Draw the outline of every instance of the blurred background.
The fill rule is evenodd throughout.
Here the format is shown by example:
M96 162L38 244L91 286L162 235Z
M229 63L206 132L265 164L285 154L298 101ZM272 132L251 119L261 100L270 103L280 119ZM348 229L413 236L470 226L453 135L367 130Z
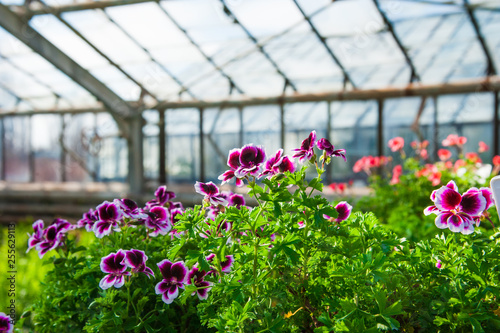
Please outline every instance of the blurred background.
M281 146L288 155L313 130L347 152L347 164L339 159L330 165L325 176L327 183L349 181L362 189L367 175L351 171L355 161L366 155L380 156L388 153L387 140L401 135L407 142L429 140L430 159L436 159L440 142L452 133L468 137L465 151L476 151L480 140L491 148L482 155L483 162L490 163L493 156L499 154L499 136L500 0L168 0L160 1L138 0L77 1L55 0L1 0L0 7L0 219L10 221L22 215L75 217L104 200L125 195L150 198L157 185L166 184L188 203L192 201L194 181L215 181L225 171L228 151L248 143L263 145L270 156Z

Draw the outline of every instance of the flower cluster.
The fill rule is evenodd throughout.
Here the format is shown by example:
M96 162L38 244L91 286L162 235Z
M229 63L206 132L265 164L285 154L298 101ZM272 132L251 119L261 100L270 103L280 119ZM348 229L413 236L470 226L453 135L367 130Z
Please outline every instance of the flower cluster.
M436 214L435 224L438 228L443 229L447 228L454 232L460 232L463 234L471 234L474 230L474 225L478 226L482 217L487 217L485 213L493 204L492 193L491 188L471 188L462 195L458 192L458 188L454 181L450 181L447 185L433 191L431 195L431 200L435 203L424 210L424 215Z
M390 160L391 159L384 156L374 156L376 157L369 155L371 156L363 156L360 160L356 161L353 167L353 171L356 173L363 171L367 174L371 175L373 169L377 169L386 165L387 165Z
M108 274L101 279L99 286L104 290L114 286L115 288L119 288L125 284L125 276L129 276L133 273L144 273L149 277L154 276L153 271L145 265L148 258L143 251L134 249L126 251L119 249L116 253L112 253L107 256L102 258L100 265L101 271ZM127 268L131 268L131 271L127 271Z
M40 259L49 251L54 249L59 246L64 244L64 240L66 232L75 228L68 221L61 219L55 219L51 225L44 230L44 222L40 220L35 221L32 226L33 226L34 233L31 235L28 234L29 238L28 243L28 247L27 252L34 247L35 247L39 254Z
M231 168L217 178L224 184L236 177L236 186L243 186L243 179L247 178L251 176L258 178L265 176L270 177L280 173L289 172L294 172L296 167L291 158L284 154L283 149L279 149L276 153L265 162L264 169L259 173L266 158L266 154L263 147L250 144L239 149L235 148L229 152L227 165ZM296 153L291 157L298 158L301 163L305 160L312 161L316 156L314 152L314 146L323 151L322 159L324 168L325 161L328 164L332 156L341 157L346 161L346 153L345 149L337 149L325 138L316 141L317 136L316 131L312 131L306 139L302 141L300 148L292 150ZM197 192L206 195L206 190L197 190Z

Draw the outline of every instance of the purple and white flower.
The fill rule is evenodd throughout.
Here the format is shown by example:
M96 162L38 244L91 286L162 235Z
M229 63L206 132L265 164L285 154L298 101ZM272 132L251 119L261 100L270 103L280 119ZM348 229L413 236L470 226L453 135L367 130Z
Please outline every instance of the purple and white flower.
M229 206L234 206L238 208L245 205L245 203L246 203L243 195L241 195L233 193L233 194L230 195L229 198L228 202Z
M116 204L108 201L105 201L96 208L99 219L93 226L93 230L97 238L102 238L102 237L111 233L111 230L119 231L119 225L121 222L124 214L121 208Z
M196 192L205 196L205 199L209 201L212 205L216 206L221 205L226 206L228 205L228 201L226 200L224 195L220 193L218 188L213 182L205 183L199 182L197 181L194 186Z
M171 191L167 191L167 186L163 185L165 186L162 186L158 187L154 194L155 194L156 199L154 199L146 203L146 208L151 208L155 206L163 206L170 202L170 201L176 197L175 193Z
M346 161L346 153L345 149L339 149L335 150L334 146L325 138L321 138L316 144L317 146L320 150L324 150L326 157L334 156L341 157Z
M100 268L103 273L109 273L103 278L102 278L99 284L100 287L105 290L113 286L116 288L120 288L124 285L125 281L124 277L132 274L127 270L127 266L124 262L125 256L125 251L120 249L115 253L111 253L107 256L101 259Z
M352 206L345 201L343 201L338 203L335 207L336 211L337 210L338 214L337 218L332 218L329 216L325 214L322 216L326 219L333 222L339 223L346 220L350 215L352 211Z
M232 267L234 262L234 258L233 255L226 255L225 258L225 260L221 262L221 266L222 272L226 273L230 273Z
M12 333L14 328L12 322L11 324L11 319L9 316L2 312L0 312L0 333Z
M90 211L84 213L82 219L80 219L77 223L77 227L80 228L85 228L88 232L92 231L93 227L94 224L99 220L98 213L92 209L88 210Z
M188 274L187 283L188 284L196 286L198 289L192 293L192 297L197 293L199 300L204 300L208 298L208 293L211 289L213 284L212 282L206 281L204 279L207 274L204 270L200 270L195 265Z
M250 144L238 149L232 149L229 153L227 165L231 168L217 178L222 181L222 185L236 176L236 186L242 186L243 184L242 178L244 178L248 175L256 176L259 172L260 166L265 160L265 151L263 147Z
M283 156L283 149L279 149L273 157L269 158L266 162L264 171L258 177L267 176L272 176L276 174L286 172L284 171L295 172L295 166L288 156Z
M55 219L52 224L43 231L44 224L42 220L38 220L33 223L34 234L30 235L28 234L29 238L28 242L28 246L27 253L31 248L35 247L39 253L39 257L42 258L49 251L57 247L62 244L64 240L64 236L66 232L75 228L75 226L71 225L68 221L61 219Z
M475 188L470 189L462 195L458 191L456 184L451 180L446 186L442 186L440 189L436 190L431 193L431 199L435 205L427 207L424 211L424 215L436 214L435 224L438 228L443 229L447 228L454 232L460 232L463 234L471 234L474 230L474 226L475 218L481 216L487 205L487 200L481 191ZM484 194L488 195L487 190Z
M148 216L141 210L143 209L139 208L135 201L125 198L123 199L116 199L113 201L123 212L125 217L130 217L128 218L135 219L145 218Z
M170 215L167 209L161 206L153 206L147 213L147 217L145 220L145 226L154 230L149 235L155 238L158 234L165 235L170 231L172 227L172 223L170 219Z
M133 249L125 251L125 256L122 263L131 268L132 273L145 273L148 277L153 276L154 278L154 272L150 268L146 266L146 262L148 258L142 250Z
M316 140L316 131L312 131L308 137L304 140L302 141L301 146L300 148L292 150L296 152L293 156L293 158L294 158L298 157L300 162L303 162L304 159L310 160L313 158L314 154L314 147Z
M182 261L174 263L170 262L170 261L166 259L157 264L161 273L164 279L155 286L155 290L156 294L162 294L162 300L167 304L171 304L176 297L177 297L179 293L179 289L184 289L188 273L188 270L186 266Z

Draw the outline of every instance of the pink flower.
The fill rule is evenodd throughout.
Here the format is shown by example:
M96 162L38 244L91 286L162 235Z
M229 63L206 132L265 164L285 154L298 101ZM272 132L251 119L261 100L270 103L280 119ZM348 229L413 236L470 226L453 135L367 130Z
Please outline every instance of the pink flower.
M494 166L500 166L500 155L497 155L493 157L492 162Z
M452 157L450 156L452 155L450 151L446 149L439 149L438 152L438 157L439 157L441 161L445 161Z
M481 163L482 161L477 153L473 152L469 152L465 154L466 159L472 162L473 163Z
M396 152L397 151L403 149L404 145L404 139L401 137L396 137L389 140L388 145L392 152Z
M442 267L441 260L437 260L436 267L439 269L443 268Z
M453 146L457 145L458 146L462 146L467 142L467 138L462 136L462 137L457 136L459 135L454 134L450 134L446 139L442 141L442 145L445 146Z
M485 142L481 141L479 143L479 147L478 152L480 153L485 152L489 150L489 147Z
M402 166L400 165L396 165L393 169L393 173L392 178L390 182L390 184L396 184L400 182L399 178L402 174Z

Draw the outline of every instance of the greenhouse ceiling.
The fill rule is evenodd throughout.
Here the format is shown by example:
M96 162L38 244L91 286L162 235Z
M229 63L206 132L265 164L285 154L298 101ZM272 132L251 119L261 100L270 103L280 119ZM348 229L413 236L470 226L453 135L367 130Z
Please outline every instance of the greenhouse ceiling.
M220 105L224 103L263 104L279 101L286 102L337 99L361 99L408 94L418 95L475 91L479 89L498 91L500 83L497 75L500 65L500 1L474 0L223 0L171 0L159 1L135 0L80 1L54 0L38 1L2 0L0 6L0 112L6 114L65 111L111 110L119 112L187 106Z

